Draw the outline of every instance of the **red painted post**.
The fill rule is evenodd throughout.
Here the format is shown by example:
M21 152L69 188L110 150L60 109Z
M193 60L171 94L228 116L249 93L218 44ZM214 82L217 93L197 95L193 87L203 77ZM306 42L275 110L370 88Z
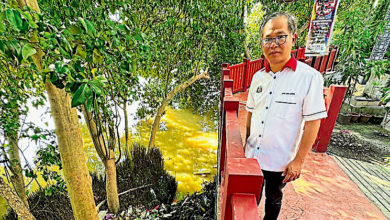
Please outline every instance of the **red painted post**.
M319 70L319 69L321 62L322 58L323 57L319 56L315 58L315 62L313 68L317 70Z
M336 50L337 49L332 49L330 53L330 55L328 63L326 69L327 72L331 70L332 68L333 62L335 58Z
M243 85L242 93L243 92L245 92L247 88L247 84L246 86L247 82L246 84L249 75L248 73L249 69L250 59L246 58L243 60L244 66L243 82L242 86Z
M313 146L313 150L317 152L322 152L320 153L326 152L331 136L332 132L338 116L339 111L341 107L342 103L347 87L342 85L331 85L329 89L328 97L327 98L329 106L328 109L328 116L323 124L322 122L319 129L319 130L317 139Z
M233 194L231 199L232 211L232 219L236 220L240 220L259 219L258 209L257 207L256 198L254 194L240 193L236 193L234 194Z
M256 202L260 203L260 195L261 189L263 182L263 175L261 171L260 167L256 159L250 158L235 158L227 160L224 182L224 192L221 204L222 208L221 215L221 220L232 220L232 207L231 198L233 194L239 193L243 193L252 194L256 197Z
M323 56L319 71L321 74L324 74L325 72L328 59L329 55L324 55L326 56Z

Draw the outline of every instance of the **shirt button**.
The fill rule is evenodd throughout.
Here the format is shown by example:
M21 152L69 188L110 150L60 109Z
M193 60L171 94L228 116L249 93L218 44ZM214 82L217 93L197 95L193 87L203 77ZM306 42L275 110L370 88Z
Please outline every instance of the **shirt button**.
M265 108L268 109L268 107Z
M276 76L272 77L275 79L276 79Z
M268 93L271 94L272 94L272 92Z
M258 136L261 137L261 135Z
M263 124L264 124L264 121L260 122Z
M257 150L259 150L259 147L257 147Z

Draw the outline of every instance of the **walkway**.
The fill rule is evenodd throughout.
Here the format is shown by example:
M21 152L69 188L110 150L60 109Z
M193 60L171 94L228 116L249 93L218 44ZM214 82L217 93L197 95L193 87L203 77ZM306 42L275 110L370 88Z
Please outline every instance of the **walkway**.
M347 175L339 166L333 158L327 154L309 153L303 167L301 177L297 180L287 185L284 190L284 194L282 210L279 219L283 220L300 219L315 220L326 219L387 219L383 214L365 195L359 188ZM245 104L247 97L247 92L235 94L240 99L239 120L242 137L245 137L245 126L247 114L245 108ZM264 203L264 198L263 196L259 210L263 217Z

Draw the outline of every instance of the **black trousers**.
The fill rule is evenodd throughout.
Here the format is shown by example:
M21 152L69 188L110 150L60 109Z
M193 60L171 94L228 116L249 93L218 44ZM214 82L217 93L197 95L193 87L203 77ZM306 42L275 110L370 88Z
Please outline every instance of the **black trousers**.
M266 220L275 220L277 219L281 209L283 193L282 190L286 184L287 183L283 183L284 176L282 176L282 172L278 172L268 171L262 170L264 178L263 186L261 191L260 198L261 198L265 186L265 214L263 219Z

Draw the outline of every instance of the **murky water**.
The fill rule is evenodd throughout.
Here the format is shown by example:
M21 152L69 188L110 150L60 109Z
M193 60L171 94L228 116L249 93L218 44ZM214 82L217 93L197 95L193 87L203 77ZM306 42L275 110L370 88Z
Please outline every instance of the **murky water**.
M192 193L201 189L201 183L204 181L210 181L216 173L217 157L217 151L218 135L210 118L192 114L189 110L175 110L168 108L162 121L166 123L167 131L157 131L156 144L160 149L164 157L165 164L165 168L171 175L175 176L178 183L178 192L185 193ZM141 122L137 130L139 134L131 139L147 146L149 139L149 133L152 120Z
M164 158L165 169L172 175L175 176L178 183L178 192L185 194L201 190L201 183L204 181L210 181L216 173L217 157L217 147L218 139L215 126L210 118L192 114L190 110L179 110L168 108L162 120L164 129L158 130L156 138L156 146L160 148ZM92 171L104 174L104 168L94 148L86 126L82 126L83 139L85 144L84 148L87 155L88 168ZM139 122L136 127L135 131L129 138L131 143L139 143L145 146L148 146L150 128L152 123L151 119ZM125 143L122 137L122 143Z
M217 156L217 147L218 139L215 125L210 117L192 114L190 110L180 110L168 108L162 120L164 129L158 130L156 138L156 146L159 147L163 155L165 163L165 168L170 174L174 176L178 182L178 193L185 194L201 190L201 183L204 181L211 181L216 174ZM103 174L104 168L95 150L86 126L82 124L81 129L83 137L85 153L89 170ZM146 146L148 145L150 128L152 123L151 119L139 122L129 138L132 143L139 143ZM0 197L0 219L6 211L6 201ZM29 189L33 191L39 188L37 183L33 182ZM43 180L39 178L38 181L44 188Z

